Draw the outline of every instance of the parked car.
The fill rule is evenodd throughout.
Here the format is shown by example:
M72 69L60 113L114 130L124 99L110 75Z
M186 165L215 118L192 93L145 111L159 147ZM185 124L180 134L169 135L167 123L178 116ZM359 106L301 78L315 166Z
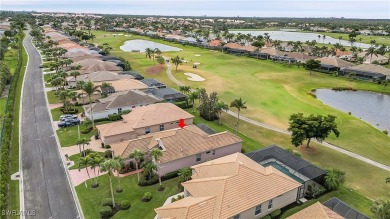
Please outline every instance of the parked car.
M67 127L75 125L79 125L81 123L80 120L81 119L75 118L65 118L64 120L59 122L58 125L59 128Z
M77 115L67 114L62 115L60 117L60 121L64 121L66 119L77 119L78 118Z

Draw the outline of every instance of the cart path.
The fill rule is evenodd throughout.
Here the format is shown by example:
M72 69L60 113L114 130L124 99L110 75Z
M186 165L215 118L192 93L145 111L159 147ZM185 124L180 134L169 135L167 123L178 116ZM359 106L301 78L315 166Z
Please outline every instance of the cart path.
M342 148L331 144L324 141L322 142L317 141L316 139L311 140L326 147L347 155L359 160L390 172L390 166L386 165L370 159ZM287 130L275 127L271 125L254 120L241 115L240 116L240 120L242 120L251 124L264 128L277 132L288 135L291 135L291 132L287 131ZM186 85L179 81L171 74L172 64L170 63L166 63L167 67L167 68L166 72L169 78L175 83L180 86L184 86ZM225 112L232 116L237 117L237 113L234 112L229 110Z

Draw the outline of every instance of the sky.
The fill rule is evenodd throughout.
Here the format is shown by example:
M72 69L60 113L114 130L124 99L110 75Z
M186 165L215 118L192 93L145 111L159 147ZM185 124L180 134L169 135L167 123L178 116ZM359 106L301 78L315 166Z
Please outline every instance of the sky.
M382 19L390 19L390 0L319 0L300 0L296 1L288 0L65 0L0 0L0 10L30 11L33 10L40 12L65 12L88 13L118 14L137 15L195 16L220 16L261 17L334 17L357 18Z

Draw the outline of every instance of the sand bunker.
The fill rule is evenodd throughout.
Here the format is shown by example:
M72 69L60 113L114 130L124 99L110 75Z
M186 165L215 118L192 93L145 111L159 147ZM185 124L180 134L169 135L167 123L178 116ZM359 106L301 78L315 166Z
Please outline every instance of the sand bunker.
M196 62L192 64L196 65L200 65L200 63L198 62Z
M125 34L111 34L114 36L120 36Z
M195 82L205 81L205 79L198 75L193 73L185 73L183 74L189 77L187 79L191 81L197 81Z
M197 56L198 57L202 55L198 54L194 54L194 56Z

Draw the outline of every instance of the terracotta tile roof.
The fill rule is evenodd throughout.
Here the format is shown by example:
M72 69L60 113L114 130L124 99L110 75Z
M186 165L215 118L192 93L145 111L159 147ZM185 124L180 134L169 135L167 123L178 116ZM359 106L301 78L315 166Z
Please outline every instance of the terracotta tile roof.
M123 78L125 79L122 79L110 81L109 82L116 92L134 90L144 90L148 88L148 86L141 82L141 81L133 79L129 79ZM98 82L95 84L99 85L103 84L103 82Z
M288 219L341 219L345 218L341 216L327 207L323 205L319 202L317 202L306 208L294 214L287 218Z
M85 74L92 73L98 71L120 71L123 69L122 68L117 66L114 62L107 62L100 60L92 58L88 58L90 59L85 59L78 62L75 62L70 65L74 66L81 65L81 70L79 70L80 73Z
M195 125L189 125L182 129L180 128L154 133L149 134L134 140L127 141L128 144L126 149L119 148L115 154L123 157L127 157L135 149L141 150L146 152L159 145L163 147L163 154L159 162L161 163L165 163L182 158L230 145L237 143L242 142L240 138L229 132L223 132L211 135L209 135ZM116 144L110 145L115 152Z
M237 43L226 43L223 47L227 48L236 49L240 49L241 47L242 46Z
M150 96L140 91L129 91L127 92L117 96L116 94L114 98L109 97L107 101L107 98L99 99L97 103L96 103L92 106L93 110L94 113L103 112L106 110L110 109L114 109L123 107L127 107L135 105L147 105L152 104L157 102L158 100L152 96ZM90 108L88 104L84 109L85 109L86 114L90 112Z
M336 55L337 57L344 56L348 56L352 55L352 52L350 51L342 51L339 49L336 50Z
M372 55L372 58L371 55L366 55L366 52L362 52L358 54L358 57L363 57L366 61L370 62L371 60L371 62L378 61L388 61L389 59L390 58L379 54L375 55Z
M134 77L130 75L122 75L115 72L105 71L97 71L95 72L78 76L77 79L78 81L82 81L89 82L87 81L96 82L109 82L124 79L133 79ZM69 82L75 82L75 79L72 75L71 77L67 77L66 80Z
M349 69L357 70L361 71L365 71L377 73L380 73L384 75L390 76L390 69L382 66L381 65L371 64L362 64L355 66L346 68Z
M284 55L282 54L284 53L280 51L273 47L270 47L266 48L260 50L261 53L265 53L269 55L276 56Z
M68 56L66 56L70 58L75 62L79 62L83 60L91 58L93 59L97 59L102 60L100 59L102 55L98 54L89 54L88 52L78 51L79 52L74 52L68 53Z
M287 192L295 189L302 185L295 181L271 166L266 168L240 153L237 153L193 166L194 172L193 179L182 184L192 197L207 197L212 196L216 197L213 214L208 215L204 218L229 218L237 214L254 207L260 203L263 203ZM169 205L158 208L157 213L164 210L164 217L170 217L175 215L175 209L169 209ZM192 217L187 216L187 218L197 218L196 216Z
M221 40L213 40L209 42L208 45L214 47L221 46Z
M181 119L187 119L195 117L175 105L171 103L159 103L146 106L134 108L129 114L123 116L123 121L115 122L96 126L102 136L110 136L130 132L134 131L134 129L142 128L165 123L178 121Z
M322 64L327 65L331 65L339 68L348 67L354 66L354 64L341 59L337 57L333 56L334 57L326 57L318 58L317 61L318 59L321 63Z
M169 206L155 209L160 218L209 218L210 215L213 215L215 203L217 198L213 196L209 196L207 197L200 197L196 198L192 197L188 197L169 204Z

